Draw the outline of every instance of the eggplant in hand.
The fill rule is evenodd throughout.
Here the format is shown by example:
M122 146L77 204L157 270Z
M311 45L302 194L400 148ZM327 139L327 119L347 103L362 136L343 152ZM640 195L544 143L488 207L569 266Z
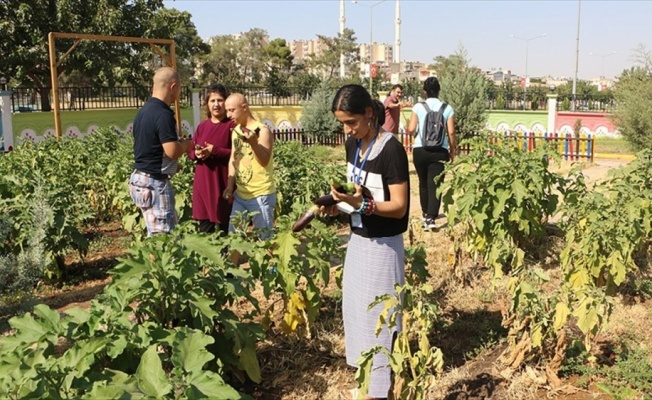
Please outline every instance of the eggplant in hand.
M301 217L293 224L292 229L293 232L299 232L305 228L314 218L319 212L319 207L314 204L311 208L301 215Z
M343 183L334 179L331 182L331 186L333 186L337 192L342 193L350 194L350 195L354 194L356 190L355 188L355 184L352 182L345 182Z
M320 197L314 203L319 206L329 207L338 203L338 201L333 198L332 194L328 194ZM350 195L354 194L356 191L355 186L352 182L348 182L345 184L333 185L336 191L340 193L346 193ZM372 198L373 196L369 189L362 185L362 193L364 197Z

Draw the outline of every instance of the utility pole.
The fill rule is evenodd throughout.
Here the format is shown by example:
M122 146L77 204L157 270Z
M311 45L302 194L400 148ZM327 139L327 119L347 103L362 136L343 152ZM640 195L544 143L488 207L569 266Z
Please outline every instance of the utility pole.
M577 25L576 48L575 73L574 76L572 88L572 103L571 110L574 111L576 110L576 98L577 82L579 62L579 52L580 30L581 3L581 0L578 0L578 12Z
M352 0L354 4L358 4L370 8L370 32L369 55L369 91L371 96L373 97L373 79L372 75L373 53L373 8L380 4L386 0L379 1L374 4L370 5L363 4L356 0Z

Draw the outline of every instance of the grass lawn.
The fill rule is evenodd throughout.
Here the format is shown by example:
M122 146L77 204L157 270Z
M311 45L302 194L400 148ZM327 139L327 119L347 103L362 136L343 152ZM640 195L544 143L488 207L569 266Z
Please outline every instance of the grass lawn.
M636 152L631 148L629 143L623 138L618 138L598 137L595 141L595 153L604 154L615 154L632 155Z
M62 130L64 131L71 126L76 126L82 132L86 132L89 126L94 125L101 127L113 125L118 125L122 130L126 128L128 124L132 123L138 108L131 109L90 110L80 111L61 111L61 118ZM13 126L15 135L19 135L25 128L33 129L37 134L41 135L49 128L54 129L54 116L52 112L31 112L27 113L19 113L13 114ZM181 110L181 118L192 123L192 108L185 108Z

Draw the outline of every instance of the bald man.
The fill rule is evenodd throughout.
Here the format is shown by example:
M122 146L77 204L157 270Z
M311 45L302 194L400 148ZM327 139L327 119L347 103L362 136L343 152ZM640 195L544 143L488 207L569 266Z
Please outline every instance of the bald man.
M274 211L276 203L276 190L273 177L273 146L274 138L267 126L255 119L252 115L245 96L240 93L233 93L227 99L225 103L227 115L236 125L232 133L232 152L229 164L229 176L227 186L224 192L224 198L234 198L229 231L234 232L234 215L243 214L248 218L250 213L257 213L251 216L254 227L261 230L260 238L268 238L272 235Z
M178 100L180 89L180 76L173 68L165 67L158 70L154 73L152 95L136 115L133 126L134 144L134 170L129 180L130 195L143 214L149 236L159 233L168 233L177 225L177 217L175 209L174 192L170 179L178 170L178 159L190 149L191 140L179 139L174 113L169 105Z

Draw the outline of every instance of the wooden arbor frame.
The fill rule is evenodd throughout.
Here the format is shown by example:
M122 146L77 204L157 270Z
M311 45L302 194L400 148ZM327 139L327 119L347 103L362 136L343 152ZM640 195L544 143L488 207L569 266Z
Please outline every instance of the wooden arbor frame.
M61 129L60 108L58 88L58 79L57 68L72 52L79 44L83 40L91 40L121 42L125 42L148 43L157 54L171 67L176 69L176 63L175 42L171 39L156 39L132 37L115 36L84 34L53 32L48 33L49 58L51 73L51 79L53 94L55 131L57 139L61 138L62 133ZM74 43L58 61L56 55L55 42L57 38L71 39L75 39ZM178 132L181 133L181 122L180 115L179 100L175 100L175 110ZM158 45L169 45L170 49L169 56L164 53Z

